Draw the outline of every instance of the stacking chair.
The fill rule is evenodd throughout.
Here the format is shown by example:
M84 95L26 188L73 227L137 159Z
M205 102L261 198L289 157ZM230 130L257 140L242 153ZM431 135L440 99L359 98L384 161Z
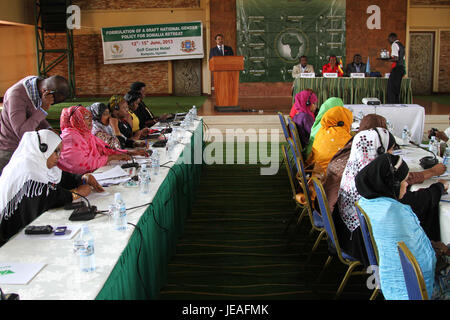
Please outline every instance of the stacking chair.
M306 203L305 208L302 212L298 219L297 224L300 224L305 215L307 214L310 220L312 226L309 234L312 235L315 231L320 232L314 244L309 257L308 256L307 263L308 263L311 257L311 255L317 248L320 242L326 234L325 230L323 227L323 223L321 215L314 209L311 199L311 195L308 186L308 182L307 173L304 167L302 156L296 157L296 162L295 162L297 171L296 178L299 182L302 191L305 196ZM295 148L293 140L290 138L288 141L290 147L293 151Z
M294 201L296 206L294 215L289 222L284 232L285 233L286 233L288 229L294 218L298 215L304 215L304 211L307 210L305 209L307 208L297 201L296 200L296 195L298 190L300 189L299 184L297 179L295 179L296 176L293 165L291 161L289 161L289 154L286 146L282 144L282 151L290 184L292 193L292 198Z
M337 299L342 292L347 282L351 275L366 275L365 269L364 271L354 271L354 269L362 265L360 261L342 251L338 240L334 224L331 213L329 208L327 199L321 182L314 176L312 179L316 193L324 225L325 230L335 249L339 260L345 265L349 266L348 267L347 271L336 293L334 298ZM329 255L327 260L318 278L318 284L325 270L333 259L333 255Z
M398 249L408 294L409 300L427 300L429 299L422 271L416 259L404 242L398 242Z
M294 143L296 149L295 149L297 157L298 156L302 156L302 152L303 150L300 139L299 138L298 130L296 125L291 118L292 117L288 117L288 129L291 137Z
M358 217L366 251L369 261L370 265L378 267L378 262L379 260L377 247L373 237L371 224L369 219L367 215L361 207L355 202L355 206ZM374 300L377 296L381 289L377 286L369 300Z
M278 114L282 128L286 141L287 141L288 138L290 138L290 136L286 123L284 115L280 112L276 113Z

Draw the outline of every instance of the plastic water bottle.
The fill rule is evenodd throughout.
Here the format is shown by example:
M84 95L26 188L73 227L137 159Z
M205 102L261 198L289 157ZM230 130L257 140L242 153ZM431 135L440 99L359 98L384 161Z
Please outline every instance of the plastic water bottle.
M140 190L142 194L148 194L150 190L150 182L151 178L150 177L150 173L148 169L147 168L146 164L142 164L141 167L139 174L139 176Z
M447 169L446 170L447 173L450 173L450 148L446 148L445 151L443 160L443 164L445 165Z
M93 235L90 231L89 227L86 225L82 225L80 235L75 239L74 244L74 250L78 257L79 264L81 272L91 272L95 270L94 239Z
M174 148L175 144L172 138L173 137L170 137L167 142L166 145L167 158L169 161L172 160Z
M405 144L409 144L410 138L410 133L407 125L405 125L403 130L402 133L402 139Z
M123 200L120 193L115 193L115 204L117 208L115 212L115 216L113 218L116 231L117 230L121 231L125 231L127 227L127 215L125 202Z
M151 158L151 175L158 175L160 167L160 163L159 154L157 150L155 150L152 155Z
M429 151L433 152L436 156L439 156L439 144L435 136L432 136L430 141L429 144Z
M192 109L192 114L195 119L197 116L197 110L195 104Z

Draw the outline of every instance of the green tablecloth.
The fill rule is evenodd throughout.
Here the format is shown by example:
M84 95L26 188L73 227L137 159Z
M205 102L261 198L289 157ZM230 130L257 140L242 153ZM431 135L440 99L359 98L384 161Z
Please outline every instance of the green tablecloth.
M161 185L152 203L146 210L136 226L142 231L143 237L141 250L139 258L139 266L142 282L139 277L137 269L138 253L141 241L140 233L136 229L132 235L129 242L97 297L96 300L118 300L157 299L161 288L167 283L167 266L175 251L177 240L184 230L184 221L189 214L196 195L196 189L200 180L202 164L194 164L194 145L201 143L203 151L203 128L201 123L191 138L191 146L188 145L180 158L187 152L192 164L178 163L174 165Z
M293 96L293 103L296 94L301 91L307 89L312 89L317 94L319 106L330 97L341 97L345 104L362 104L362 99L367 97L378 98L382 104L386 104L387 88L388 78L327 78L319 77L317 78L298 78L294 81ZM400 102L403 104L412 104L413 97L412 99L411 79L403 77L400 95Z

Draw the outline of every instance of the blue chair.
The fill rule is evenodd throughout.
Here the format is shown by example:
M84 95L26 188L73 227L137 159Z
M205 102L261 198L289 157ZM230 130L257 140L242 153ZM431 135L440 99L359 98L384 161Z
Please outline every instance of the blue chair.
M296 208L293 216L290 220L284 232L286 233L293 220L298 214L303 215L306 208L305 206L297 201L296 200L296 196L297 192L300 188L299 184L297 179L295 179L296 174L295 174L293 165L289 160L289 156L287 148L285 145L282 145L282 152L286 167L291 188L292 194L292 198L294 201ZM301 214L300 212L301 209Z
M288 138L290 138L289 132L287 127L284 115L280 112L276 113L278 114L283 131L286 140L286 142Z
M330 239L336 251L338 258L343 264L348 266L347 271L336 293L334 298L337 299L342 292L347 282L351 275L366 275L366 271L354 271L355 268L362 265L360 261L342 251L338 240L334 224L325 193L322 185L320 181L314 176L312 179L316 193L317 198L319 205L325 229L329 239ZM325 270L331 262L334 256L329 255L327 260L318 278L318 282L319 282Z
M307 260L307 264L311 257L311 255L317 248L320 242L326 234L325 230L323 227L323 223L321 215L314 208L311 200L311 196L310 191L308 185L308 179L307 172L304 167L303 160L301 156L297 157L295 162L297 171L296 178L298 180L301 187L301 190L305 196L306 203L305 208L306 208L299 217L297 224L300 224L305 215L307 214L310 220L311 224L310 237L315 231L320 232L314 244L310 254ZM293 139L289 138L288 140L291 150L295 150ZM292 152L295 153L295 151Z
M295 147L296 155L304 157L303 156L302 154L303 150L299 136L297 127L295 123L291 118L292 117L288 117L288 127L290 135L294 143Z
M404 276L408 294L409 300L429 300L428 295L422 271L417 261L414 256L403 241L397 244Z
M379 260L377 247L373 237L371 224L369 219L367 215L361 207L355 202L355 206L358 217L366 251L369 261L370 265L378 267L379 263L378 262ZM374 300L377 296L381 289L377 286L369 300Z

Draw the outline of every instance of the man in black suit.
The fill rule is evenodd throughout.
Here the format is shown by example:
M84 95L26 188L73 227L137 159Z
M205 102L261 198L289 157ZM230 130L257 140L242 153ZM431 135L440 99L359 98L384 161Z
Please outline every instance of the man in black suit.
M356 54L353 59L353 62L347 65L346 71L346 75L349 76L350 76L351 73L365 73L366 71L366 64L362 63L362 58L360 54Z
M224 45L224 38L222 34L217 34L215 37L216 44L217 45L212 48L211 48L209 56L210 60L213 56L233 56L234 54L232 48Z

